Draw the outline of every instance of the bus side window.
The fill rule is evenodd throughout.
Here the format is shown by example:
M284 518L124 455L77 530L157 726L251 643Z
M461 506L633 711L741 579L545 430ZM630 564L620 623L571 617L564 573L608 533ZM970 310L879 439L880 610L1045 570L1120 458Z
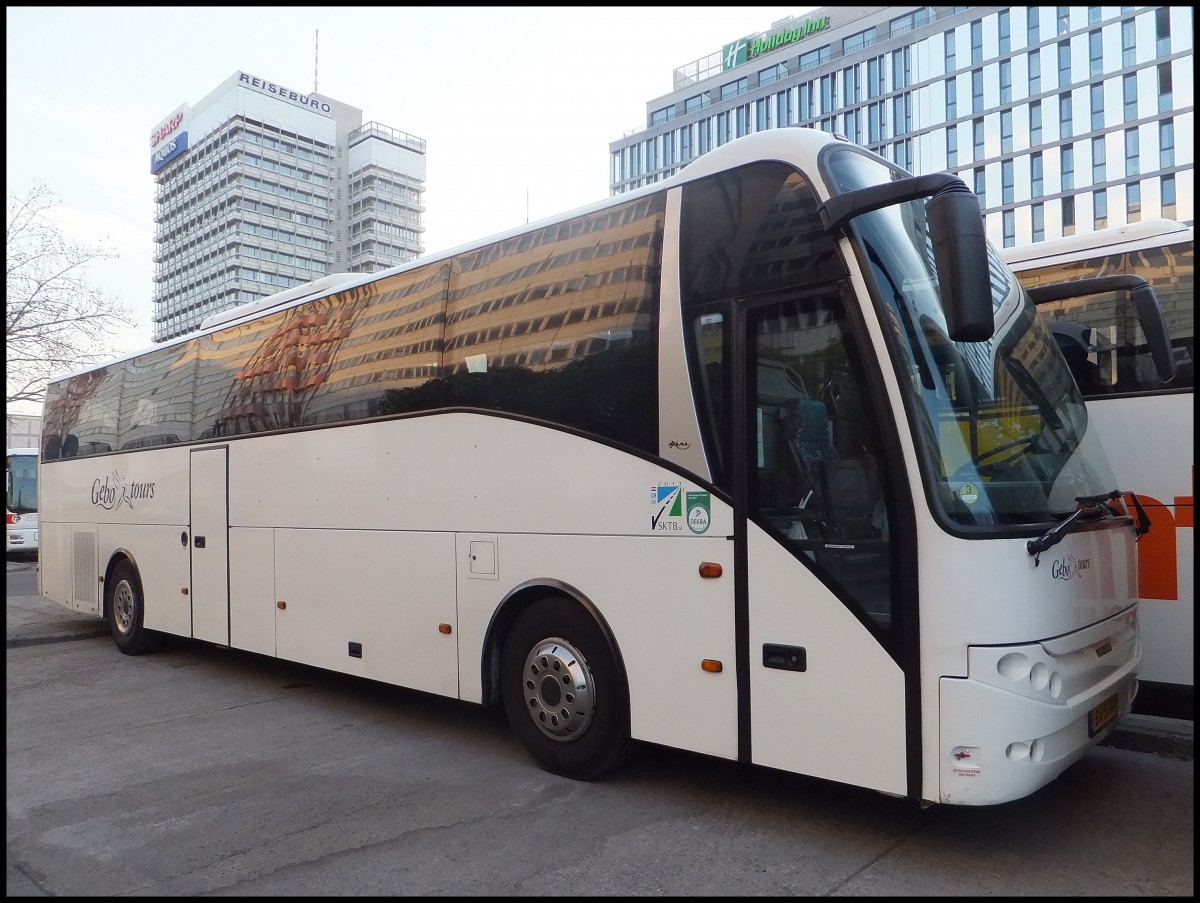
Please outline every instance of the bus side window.
M1106 385L1102 375L1100 366L1094 359L1094 353L1089 353L1090 346L1088 336L1093 330L1074 323L1060 323L1056 320L1051 326L1051 331L1056 342L1081 393L1085 398L1106 393L1111 390L1111 386Z
M1177 389L1192 389L1194 385L1194 340L1191 336L1184 339L1177 340L1173 343L1176 362L1176 374L1174 380L1170 383L1170 388Z

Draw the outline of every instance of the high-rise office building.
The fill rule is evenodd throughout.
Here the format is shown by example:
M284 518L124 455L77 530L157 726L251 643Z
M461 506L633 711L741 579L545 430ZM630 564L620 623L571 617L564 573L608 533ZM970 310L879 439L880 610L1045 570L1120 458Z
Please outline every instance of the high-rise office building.
M956 172L979 196L989 236L997 246L1019 245L1159 216L1190 221L1194 214L1193 9L1186 7L1033 7L828 7L775 22L766 32L731 39L721 50L674 70L673 92L648 102L646 127L611 143L610 187L614 194L662 180L717 145L755 131L800 124L839 133L916 173Z
M153 339L160 342L196 329L208 315L332 273L372 272L414 259L422 254L426 141L376 122L363 122L362 110L316 93L302 93L239 70L195 105L182 104L151 132L151 171L156 181L156 245L153 308Z

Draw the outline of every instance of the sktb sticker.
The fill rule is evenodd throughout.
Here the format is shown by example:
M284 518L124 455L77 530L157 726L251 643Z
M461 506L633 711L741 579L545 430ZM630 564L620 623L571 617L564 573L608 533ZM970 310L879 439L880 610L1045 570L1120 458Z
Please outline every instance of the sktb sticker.
M651 498L650 525L652 532L682 533L686 529L694 534L704 534L711 524L711 497L707 491L691 491L685 493L680 483L661 483L652 487Z
M651 529L655 532L677 532L682 530L682 488L680 484L659 484L652 488L651 503Z

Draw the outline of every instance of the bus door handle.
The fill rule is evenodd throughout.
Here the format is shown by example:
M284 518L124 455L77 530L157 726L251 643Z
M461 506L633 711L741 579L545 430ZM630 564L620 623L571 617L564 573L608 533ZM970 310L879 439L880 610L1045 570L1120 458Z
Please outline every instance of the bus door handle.
M205 536L194 535L194 544L195 548L201 549L205 548L206 540Z
M807 670L805 647L774 644L763 644L763 666L767 668L803 672Z

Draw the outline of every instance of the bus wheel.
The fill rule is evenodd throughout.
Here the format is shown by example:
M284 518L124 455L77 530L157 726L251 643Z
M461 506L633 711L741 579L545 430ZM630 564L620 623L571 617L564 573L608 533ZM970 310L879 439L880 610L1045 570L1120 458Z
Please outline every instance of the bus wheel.
M550 772L578 780L590 780L626 760L633 747L630 739L628 691L608 643L598 624L574 602L564 598L549 598L539 601L518 616L506 638L501 661L501 689L508 720L516 736L539 763Z
M112 635L119 650L128 655L138 655L158 651L166 640L163 634L146 629L143 625L145 608L143 593L137 569L126 559L115 566L106 589L106 606Z

